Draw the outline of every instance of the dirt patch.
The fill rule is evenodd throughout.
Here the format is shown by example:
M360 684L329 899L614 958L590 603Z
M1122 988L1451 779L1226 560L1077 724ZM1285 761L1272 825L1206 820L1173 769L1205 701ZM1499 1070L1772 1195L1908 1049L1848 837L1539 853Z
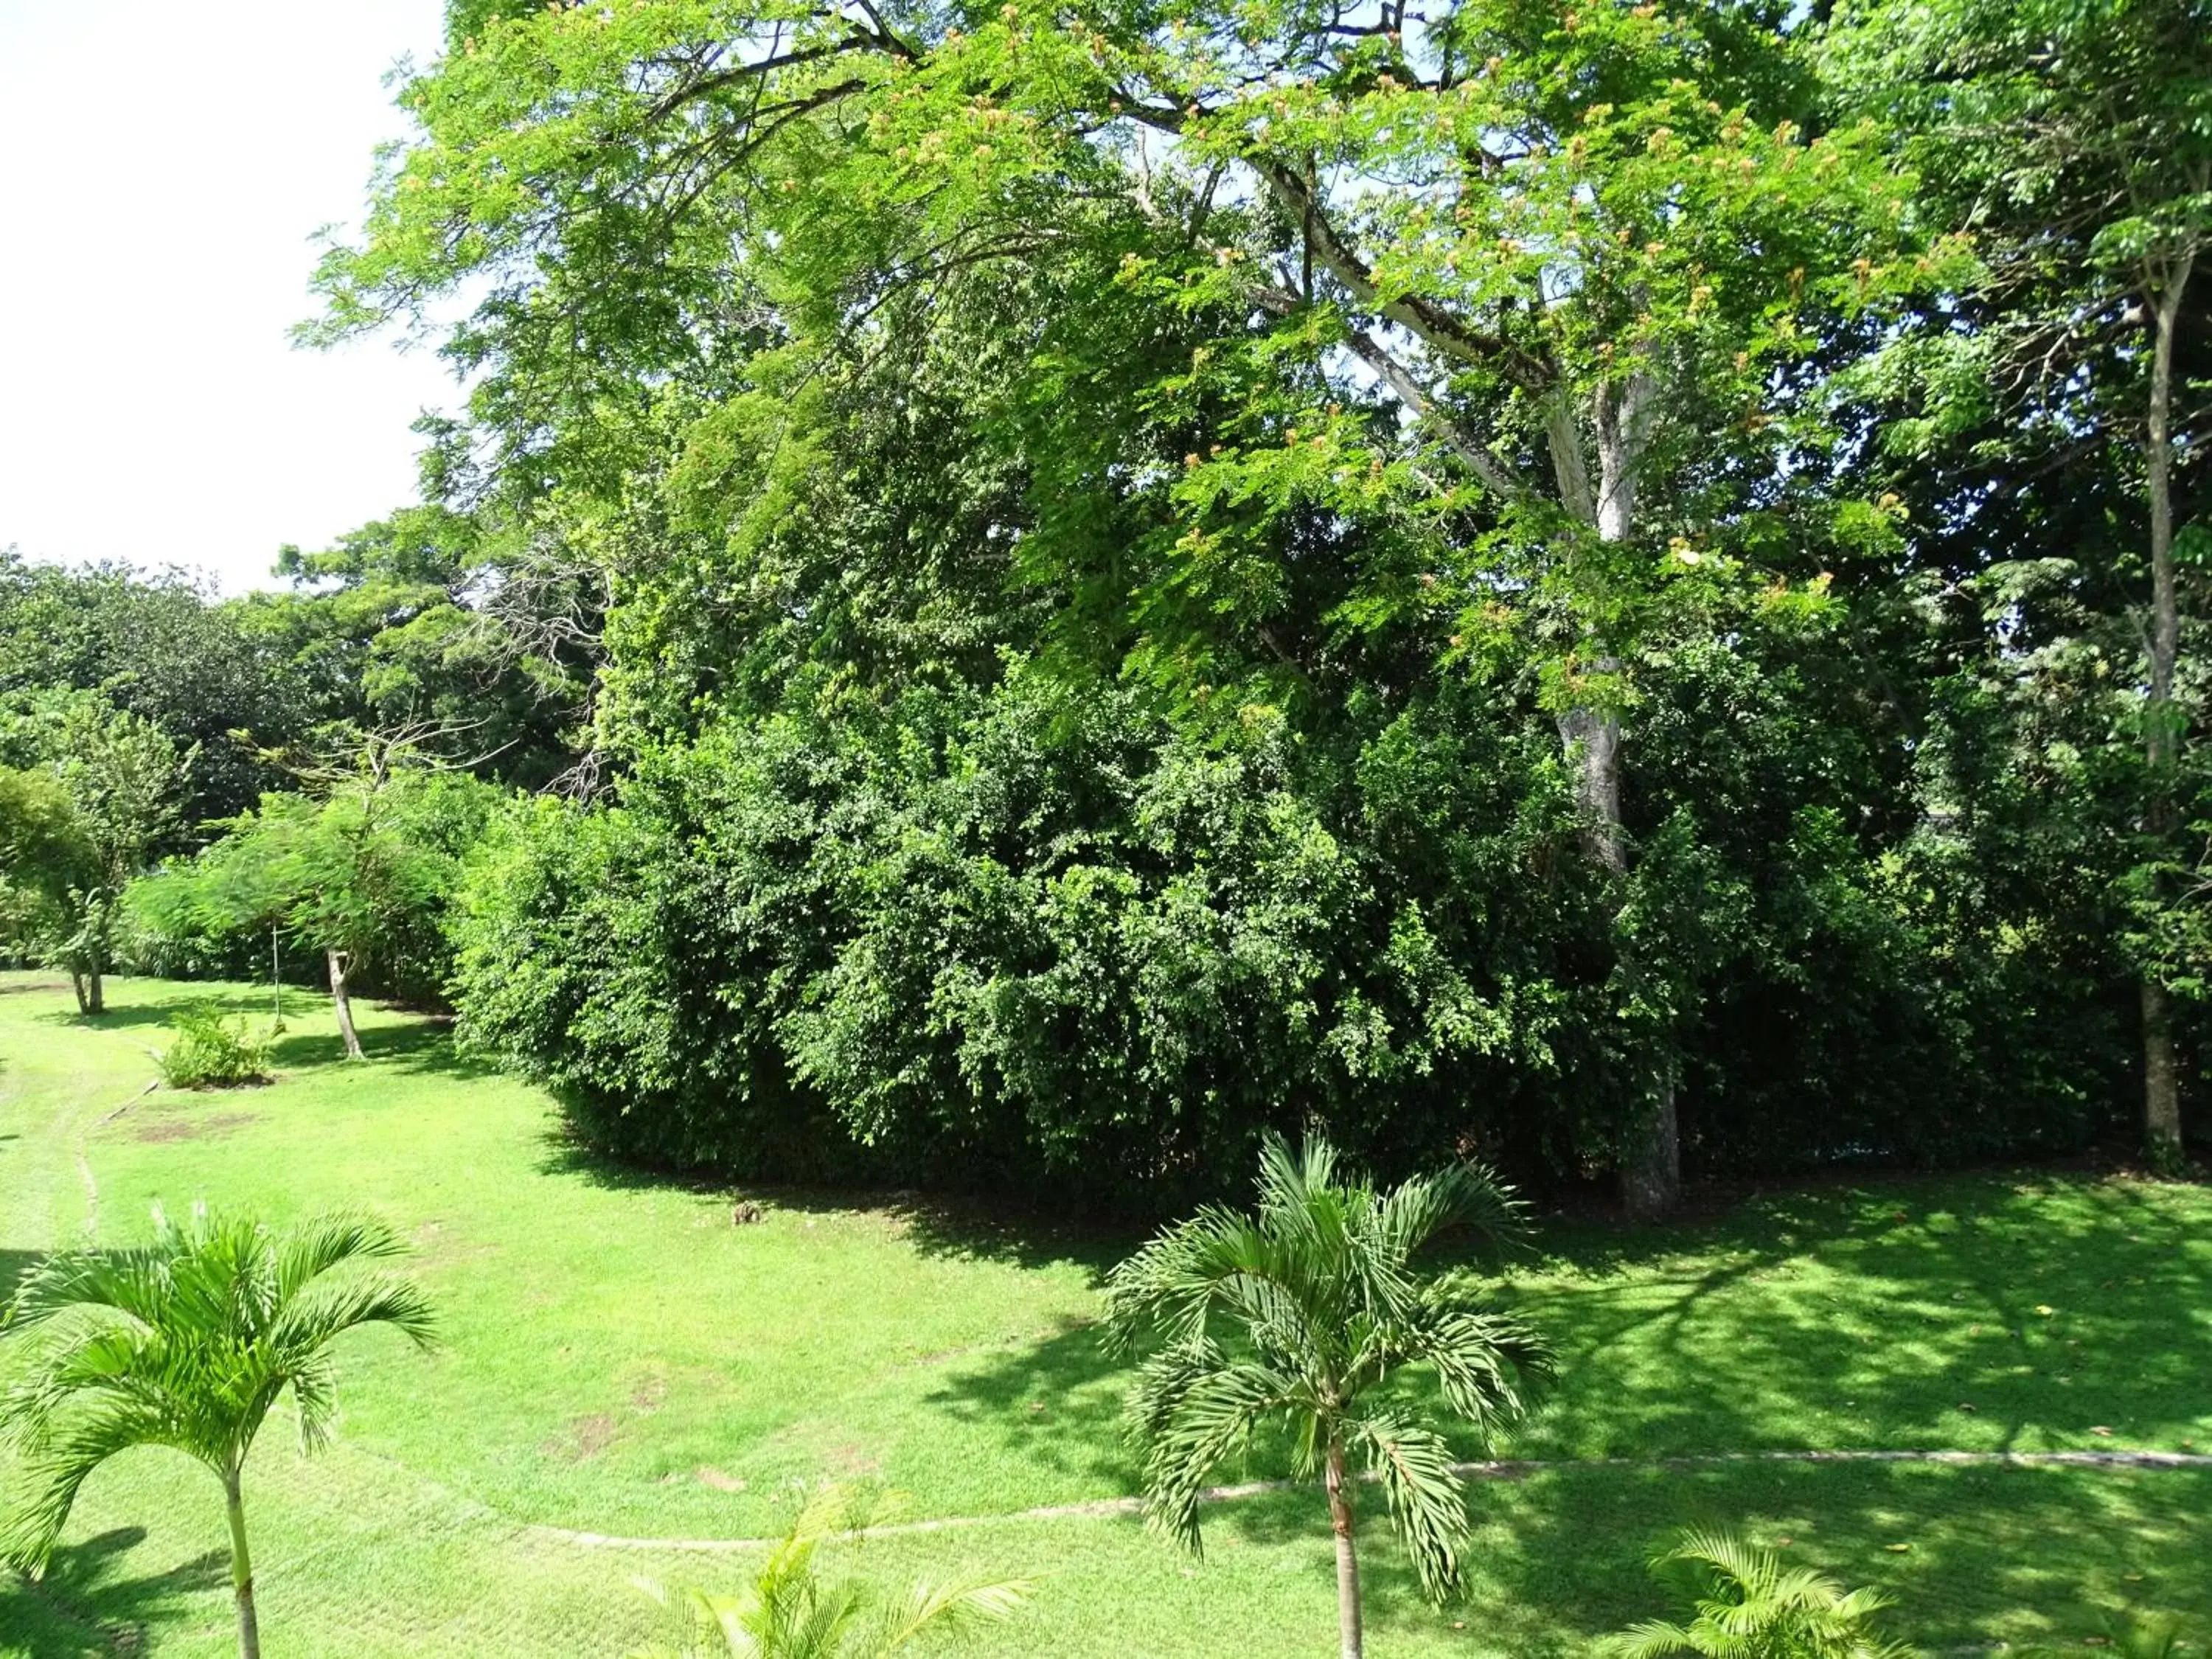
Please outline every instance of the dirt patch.
M617 1428L614 1419L607 1413L596 1413L571 1419L563 1434L550 1438L540 1446L542 1454L579 1463L600 1455L617 1438Z
M702 1466L696 1473L699 1482L720 1492L732 1493L744 1492L748 1487L745 1480L734 1477L716 1468Z
M135 1139L150 1143L170 1143L226 1136L260 1121L258 1114L217 1114L204 1118L171 1118L143 1122L135 1132Z

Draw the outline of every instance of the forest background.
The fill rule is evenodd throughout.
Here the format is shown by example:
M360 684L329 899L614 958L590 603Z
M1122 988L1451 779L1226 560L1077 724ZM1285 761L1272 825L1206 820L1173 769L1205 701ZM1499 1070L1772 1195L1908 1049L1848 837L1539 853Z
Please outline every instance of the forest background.
M2212 1026L2202 653L2212 520L2212 12L2199 0L1403 4L647 0L554 6L451 0L447 54L398 84L418 136L379 161L365 232L325 252L307 341L430 330L470 387L464 416L424 420L421 497L319 552L286 551L274 590L222 600L185 577L0 562L0 890L11 951L68 967L94 1011L105 971L294 975L454 1011L464 1042L551 1086L587 1143L623 1158L769 1179L930 1182L1153 1212L1235 1184L1261 1131L1315 1123L1384 1175L1479 1153L1540 1188L1615 1182L1633 1212L1665 1209L1686 1176L2066 1154L2118 1135L2178 1165Z

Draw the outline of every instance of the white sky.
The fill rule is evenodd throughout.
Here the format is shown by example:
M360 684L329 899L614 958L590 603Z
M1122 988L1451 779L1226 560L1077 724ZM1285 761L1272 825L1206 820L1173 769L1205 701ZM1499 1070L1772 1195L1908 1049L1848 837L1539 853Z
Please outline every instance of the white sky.
M457 404L459 391L434 354L376 338L325 353L293 349L285 331L313 308L307 289L318 227L359 219L376 143L406 132L380 77L403 53L427 63L441 42L440 0L0 0L0 544L45 562L106 558L206 568L232 592L262 584L282 543L315 547L413 497L416 412Z

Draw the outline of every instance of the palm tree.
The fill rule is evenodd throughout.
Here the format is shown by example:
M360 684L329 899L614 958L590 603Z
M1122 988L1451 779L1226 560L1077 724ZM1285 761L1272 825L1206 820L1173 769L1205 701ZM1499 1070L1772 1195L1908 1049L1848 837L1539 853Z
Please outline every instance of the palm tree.
M1711 1659L1909 1659L1911 1649L1881 1640L1869 1629L1871 1619L1888 1605L1887 1599L1872 1589L1845 1591L1838 1583L1808 1568L1784 1568L1778 1554L1724 1534L1692 1531L1653 1564L1656 1571L1686 1567L1698 1580L1693 1619L1686 1626L1648 1620L1607 1644L1617 1659L1677 1659L1677 1656L1707 1656Z
M876 1518L860 1510L866 1495L848 1488L830 1487L809 1504L743 1594L720 1597L693 1589L673 1599L656 1583L641 1585L664 1605L680 1598L691 1630L681 1646L634 1649L629 1659L890 1659L921 1637L1009 1614L1026 1601L1027 1587L1017 1582L945 1586L918 1581L896 1600L878 1604L856 1580L824 1580L815 1564L818 1546L827 1536L856 1532Z
M404 1252L399 1238L380 1221L348 1213L325 1214L278 1237L250 1219L213 1217L197 1208L189 1224L179 1228L156 1210L154 1243L129 1251L72 1251L49 1257L18 1287L5 1319L8 1386L0 1395L0 1441L21 1455L20 1490L0 1518L0 1559L33 1573L44 1568L83 1482L107 1458L139 1445L168 1446L202 1462L220 1479L225 1496L241 1655L258 1659L258 1638L241 1492L241 1468L269 1409L289 1386L307 1450L326 1441L335 1409L334 1339L362 1324L390 1323L427 1346L433 1325L426 1297L411 1280L372 1265Z
M1152 1517L1194 1550L1200 1547L1199 1506L1206 1482L1267 1424L1288 1426L1299 1478L1323 1477L1335 1540L1341 1655L1358 1659L1363 1642L1356 1533L1354 1461L1378 1482L1426 1593L1440 1601L1455 1586L1470 1526L1462 1481L1447 1443L1407 1393L1382 1389L1401 1370L1425 1367L1443 1411L1485 1433L1525 1413L1533 1386L1551 1375L1549 1348L1517 1318L1490 1310L1466 1275L1422 1276L1414 1256L1441 1231L1468 1225L1499 1241L1519 1232L1522 1207L1486 1169L1464 1164L1381 1193L1365 1182L1339 1179L1336 1152L1316 1137L1297 1155L1273 1134L1262 1144L1255 1216L1212 1206L1161 1235L1115 1270L1108 1281L1111 1329L1121 1346L1154 1336L1160 1345L1141 1366L1131 1403Z

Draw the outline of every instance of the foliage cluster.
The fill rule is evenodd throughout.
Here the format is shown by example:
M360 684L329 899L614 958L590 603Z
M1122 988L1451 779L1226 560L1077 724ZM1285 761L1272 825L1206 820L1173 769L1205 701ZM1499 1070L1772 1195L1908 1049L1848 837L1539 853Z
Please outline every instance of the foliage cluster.
M415 136L383 161L363 234L323 260L321 341L400 322L436 328L471 388L464 417L426 423L422 501L283 566L291 592L212 606L169 585L5 567L0 597L52 642L0 652L0 686L69 684L211 745L240 718L272 736L256 763L314 787L255 799L227 771L225 838L135 902L165 966L240 969L262 934L407 997L452 996L470 1042L556 1088L590 1143L627 1158L768 1176L879 1176L1042 1190L1154 1212L1220 1188L1265 1134L1315 1120L1385 1176L1472 1153L1547 1182L1618 1175L1632 1207L1662 1208L1681 1176L1873 1160L1942 1163L2076 1148L2131 1123L2168 1160L2212 1030L2212 771L2199 744L2212 403L2212 107L2191 49L2212 33L2205 0L1462 1L1424 17L1391 1L1105 6L665 0L547 6L455 1L447 51L398 83ZM540 788L549 798L496 812L428 785L334 778L327 761L404 730L424 765ZM145 642L175 638L195 670L157 688Z
M242 1017L226 1017L216 1006L203 1006L179 1011L170 1021L173 1036L159 1060L162 1080L170 1087L181 1089L228 1088L267 1080L268 1041L252 1036Z

